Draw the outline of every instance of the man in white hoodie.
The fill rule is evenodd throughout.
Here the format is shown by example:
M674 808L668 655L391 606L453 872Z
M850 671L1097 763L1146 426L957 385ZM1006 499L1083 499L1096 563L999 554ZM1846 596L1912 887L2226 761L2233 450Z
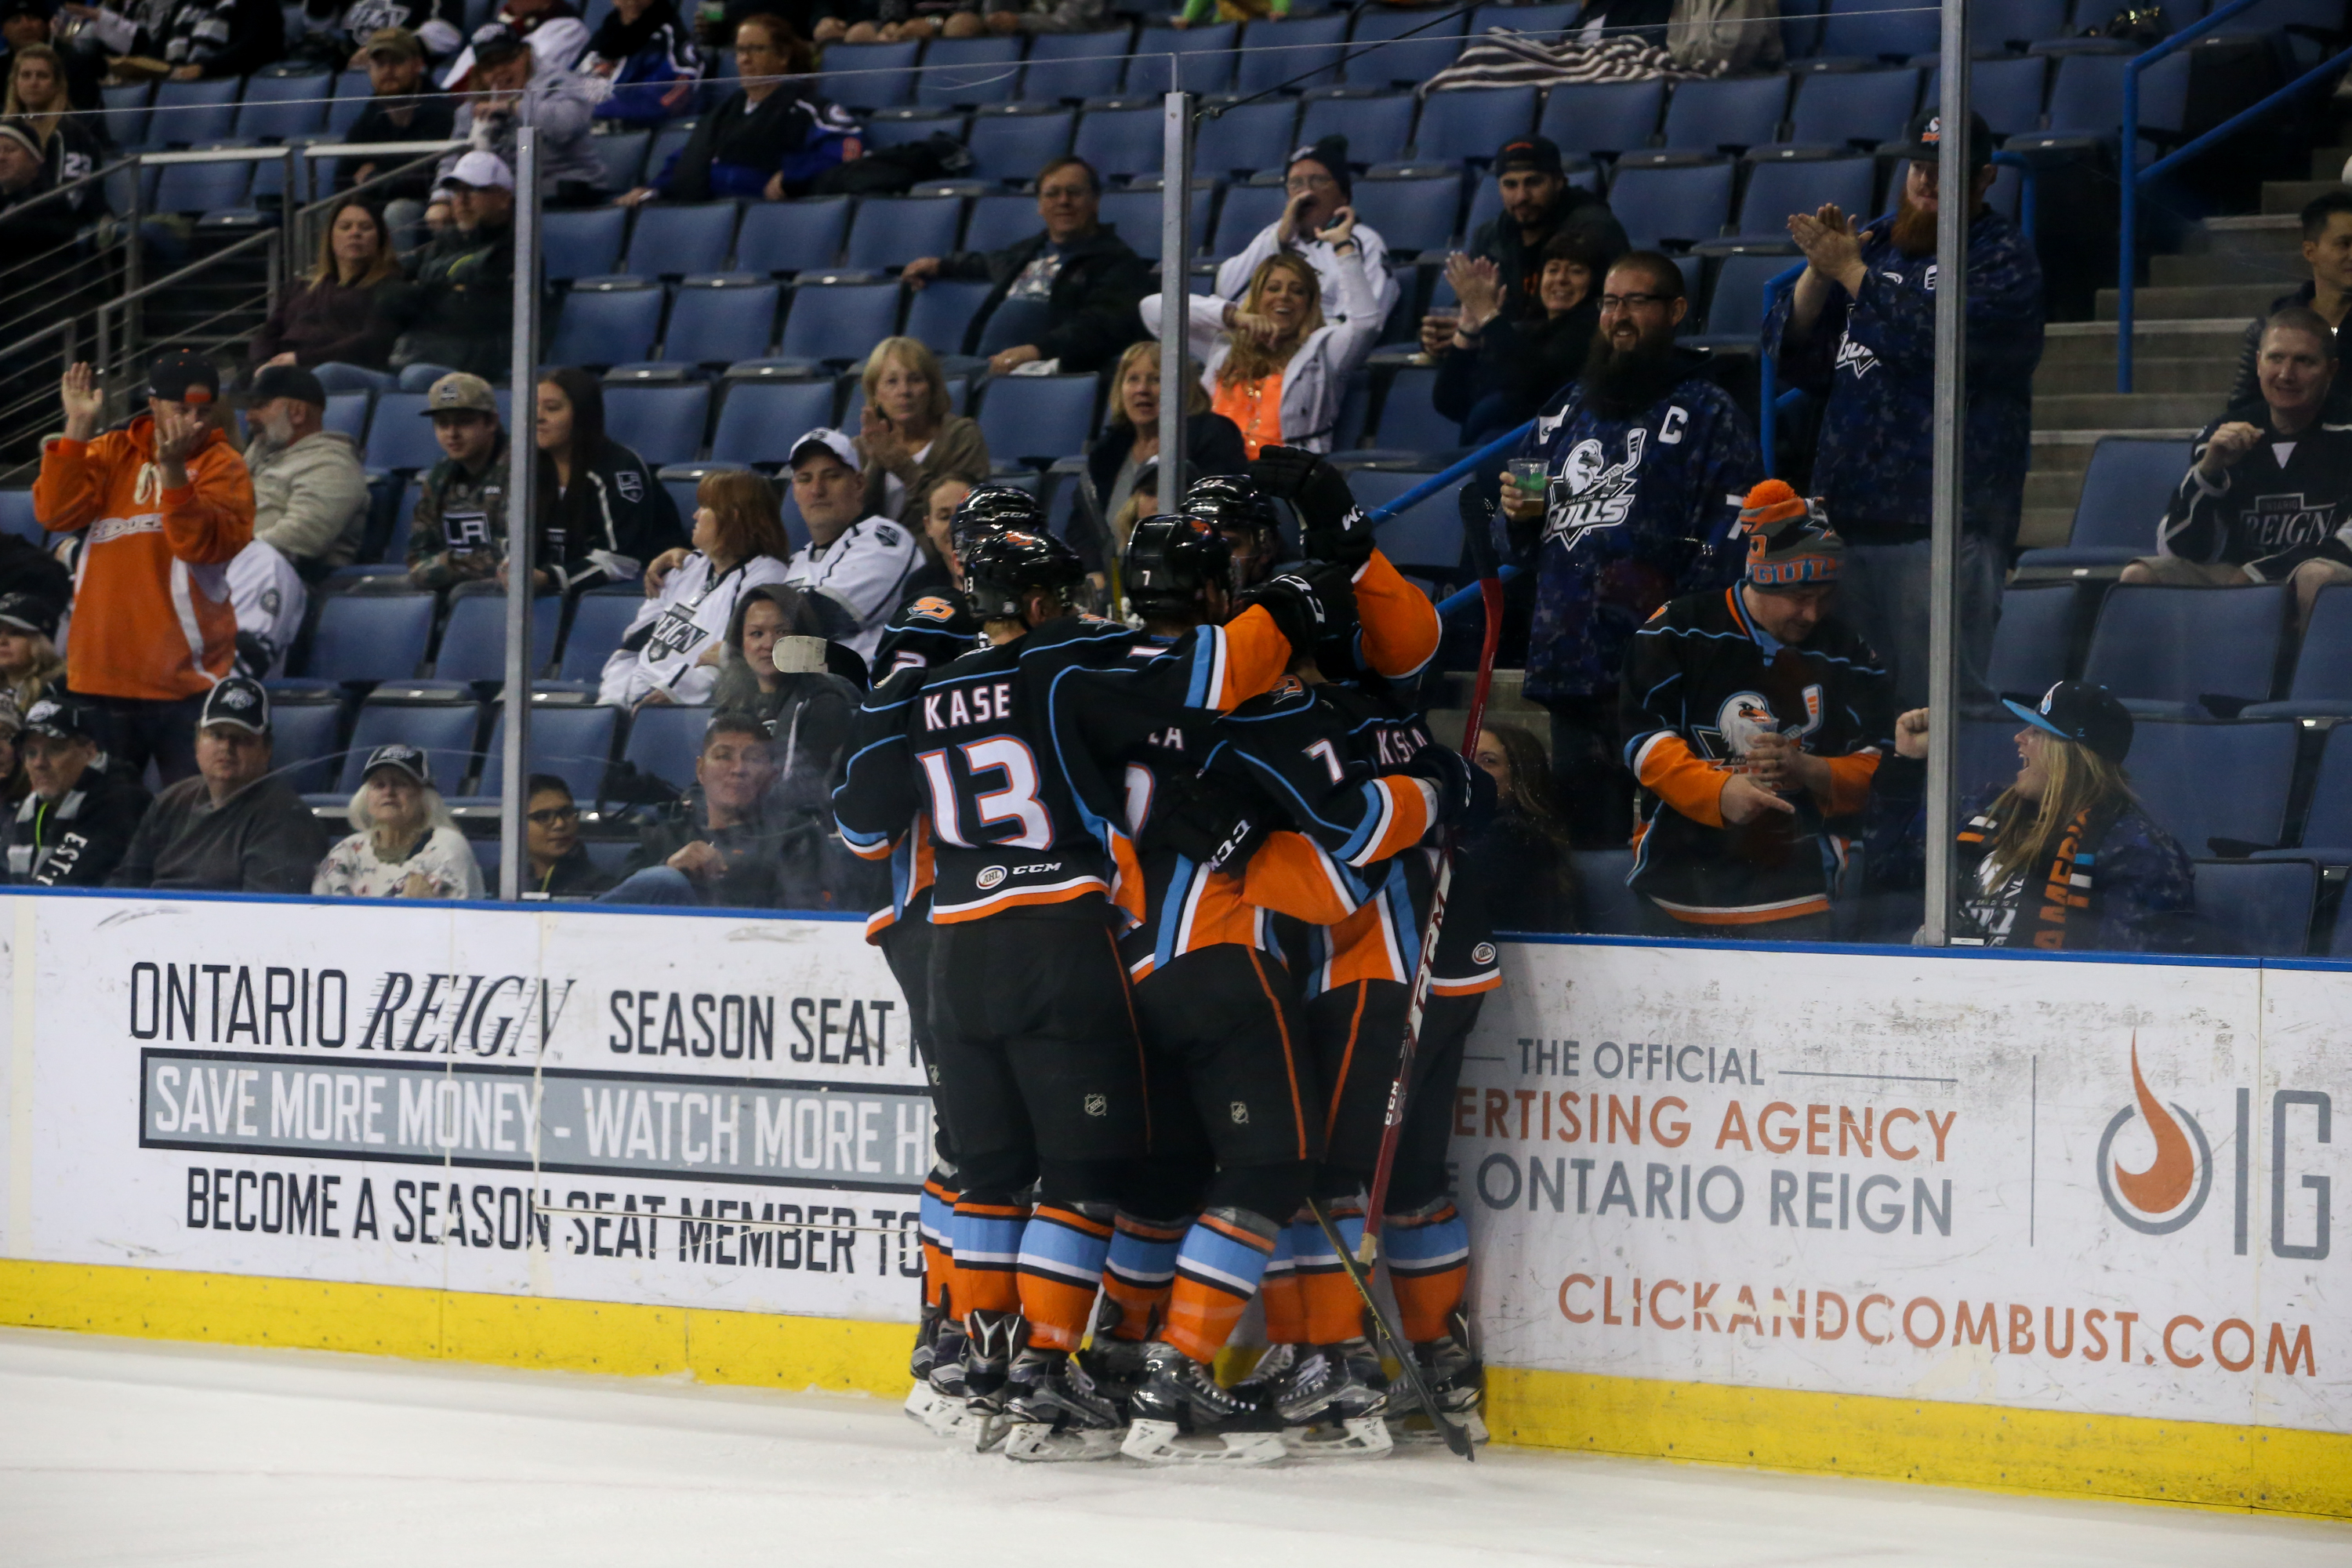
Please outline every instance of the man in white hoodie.
M810 544L794 554L783 581L825 597L857 630L834 638L871 662L889 618L904 596L905 586L921 561L913 535L898 524L879 516L863 516L863 486L856 447L843 431L820 427L803 436L791 449L789 467L793 497L810 537Z
M354 560L362 543L369 499L365 476L355 446L348 436L323 428L327 394L315 374L291 364L266 366L255 378L247 395L249 439L244 454L255 493L254 539L269 544L312 581Z

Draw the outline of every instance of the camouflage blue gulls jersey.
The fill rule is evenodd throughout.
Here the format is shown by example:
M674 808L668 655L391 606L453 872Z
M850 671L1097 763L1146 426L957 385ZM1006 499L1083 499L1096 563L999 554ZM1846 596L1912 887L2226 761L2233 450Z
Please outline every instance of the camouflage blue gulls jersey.
M1794 290L1779 294L1761 330L1764 352L1777 356L1781 382L1825 400L1811 491L1824 500L1831 520L1850 543L1890 542L1925 537L1930 519L1934 392L1935 257L1905 255L1892 241L1892 214L1873 220L1861 255L1868 272L1856 297L1832 284L1831 300L1801 348L1783 348ZM1987 210L1970 223L1967 289L1967 411L1963 441L1964 527L2008 546L2016 535L2030 447L2032 376L2043 347L2043 285L2035 252L2009 220Z
M1696 360L1666 395L1630 418L1609 418L1588 405L1585 388L1576 384L1542 414L1514 456L1544 460L1548 473L1547 509L1532 562L1538 578L1525 689L1536 700L1614 693L1632 637L1656 609L1672 598L1733 582L1742 568L1737 520L1745 492L1764 475L1756 438L1748 418L1723 390L1695 373Z

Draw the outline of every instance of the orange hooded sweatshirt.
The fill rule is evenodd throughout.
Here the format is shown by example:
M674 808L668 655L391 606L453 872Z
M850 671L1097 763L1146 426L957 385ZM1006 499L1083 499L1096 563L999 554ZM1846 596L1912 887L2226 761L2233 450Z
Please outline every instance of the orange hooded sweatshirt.
M79 560L68 655L68 686L79 695L168 700L205 692L232 669L236 626L226 567L251 542L256 502L245 462L217 428L185 463L189 486L165 490L153 458L153 419L142 414L124 429L103 434L87 444L59 437L47 442L33 494L37 517L47 531L89 530Z

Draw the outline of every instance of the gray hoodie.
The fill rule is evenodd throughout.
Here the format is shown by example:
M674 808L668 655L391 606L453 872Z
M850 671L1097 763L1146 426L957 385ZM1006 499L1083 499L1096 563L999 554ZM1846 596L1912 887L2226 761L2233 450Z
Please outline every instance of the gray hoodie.
M478 114L482 99L470 95L457 110L453 135L468 141L472 147L497 154L511 171L515 163L516 129L527 122L537 130L541 193L552 193L559 182L575 180L601 191L609 178L607 169L594 149L592 132L596 99L586 80L572 70L554 68L539 60L521 93L519 111L505 107ZM454 152L446 155L439 167L440 177L446 178L463 153Z
M343 433L320 430L281 448L264 431L256 434L244 453L255 493L254 538L268 542L299 567L319 571L352 563L362 544L369 502L367 481L353 442Z

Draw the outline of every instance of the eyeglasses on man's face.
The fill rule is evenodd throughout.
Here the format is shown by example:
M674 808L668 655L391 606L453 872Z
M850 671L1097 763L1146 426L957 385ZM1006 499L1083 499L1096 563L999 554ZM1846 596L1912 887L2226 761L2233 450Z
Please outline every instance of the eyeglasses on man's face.
M556 807L543 808L529 812L527 816L530 822L541 826L551 826L561 823L576 821L582 814L576 805Z

